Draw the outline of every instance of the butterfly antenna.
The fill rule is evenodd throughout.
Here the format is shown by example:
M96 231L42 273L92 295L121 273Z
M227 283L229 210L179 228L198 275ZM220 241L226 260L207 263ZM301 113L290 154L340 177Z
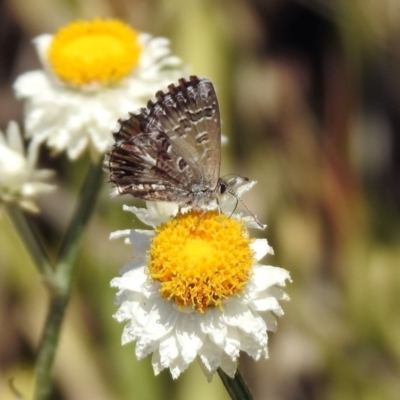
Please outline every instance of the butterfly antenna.
M236 193L232 190L228 189L228 192L236 198L236 204L230 216L231 217L236 209L239 202L240 202L248 213L252 216L254 220L261 229L265 229L265 225L261 223L261 222L255 214L250 211L250 210L240 197L238 197Z
M229 193L235 197L236 201L236 203L230 215L229 214L229 218L231 218L235 211L238 205L239 199L239 198L234 191L228 190L228 194ZM247 209L246 205L245 208Z

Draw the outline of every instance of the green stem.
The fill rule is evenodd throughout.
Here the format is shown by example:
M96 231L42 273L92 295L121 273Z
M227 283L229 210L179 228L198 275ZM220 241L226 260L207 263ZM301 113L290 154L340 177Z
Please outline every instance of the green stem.
M54 360L59 338L62 323L68 303L71 290L72 282L82 241L82 237L84 230L95 207L95 203L103 180L103 173L101 168L101 164L97 165L91 165L87 178L84 183L79 198L79 203L68 229L59 253L55 274L54 285L50 285L50 305L44 329L42 336L35 367L36 377L36 383L34 395L34 400L45 400L51 397L52 384L51 383L51 371Z
M39 238L30 221L28 216L23 212L19 206L15 205L9 205L7 208L7 213L19 235L22 239L37 268L38 268L40 272L49 283L53 276L53 271L45 250L44 249Z
M253 400L253 397L244 380L238 369L233 379L226 375L223 370L219 367L218 373L224 385L232 400Z

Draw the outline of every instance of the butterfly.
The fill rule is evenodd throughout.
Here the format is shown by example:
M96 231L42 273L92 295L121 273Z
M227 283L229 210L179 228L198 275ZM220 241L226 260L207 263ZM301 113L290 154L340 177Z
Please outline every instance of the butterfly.
M159 90L155 96L157 101L149 101L146 108L142 108L139 113L130 113L128 118L119 120L119 129L113 133L115 143L106 155L105 166L110 172L109 180L115 185L113 195L126 194L145 200L175 202L181 207L203 208L217 200L220 195L233 189L239 179L234 178L227 181L219 177L221 157L221 124L219 107L215 89L210 79L190 75L189 79L181 78L177 84L170 84L165 92Z

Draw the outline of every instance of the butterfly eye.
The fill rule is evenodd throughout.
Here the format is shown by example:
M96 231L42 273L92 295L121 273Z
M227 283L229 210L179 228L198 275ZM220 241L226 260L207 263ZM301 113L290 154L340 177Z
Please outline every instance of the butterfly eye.
M220 183L220 189L219 187L220 194L224 194L226 192L227 188L227 184L226 184L223 182Z

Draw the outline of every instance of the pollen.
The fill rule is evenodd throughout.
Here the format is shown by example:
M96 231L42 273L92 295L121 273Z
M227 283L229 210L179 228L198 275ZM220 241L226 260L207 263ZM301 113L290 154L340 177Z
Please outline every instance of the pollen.
M72 23L59 30L54 37L48 50L48 60L54 73L63 81L74 86L96 83L104 85L115 83L130 73L138 63L141 52L141 47L138 40L138 33L125 24L117 20L107 20L98 19L91 21L80 21Z
M149 273L152 279L159 282L161 286L160 293L164 298L172 300L180 307L189 306L200 312L204 312L211 307L218 307L222 310L222 304L225 299L240 294L248 281L254 261L254 255L250 247L252 240L248 238L248 233L243 223L237 221L215 211L209 211L205 212L193 210L185 214L179 214L174 219L159 226L156 230L156 234L151 244L149 255Z

